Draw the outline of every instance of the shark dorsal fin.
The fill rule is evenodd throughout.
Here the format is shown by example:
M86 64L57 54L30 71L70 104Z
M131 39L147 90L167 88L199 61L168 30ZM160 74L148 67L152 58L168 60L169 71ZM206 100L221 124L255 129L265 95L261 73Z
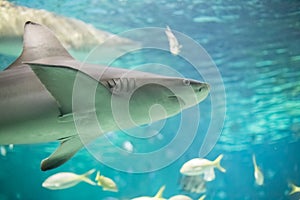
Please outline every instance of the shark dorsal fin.
M63 46L50 29L46 27L35 23L30 21L26 21L24 29L23 44L23 50L21 54L15 62L11 64L8 68L16 67L21 65L25 61L31 61L43 58L61 56L59 57L64 57L67 59L74 59Z

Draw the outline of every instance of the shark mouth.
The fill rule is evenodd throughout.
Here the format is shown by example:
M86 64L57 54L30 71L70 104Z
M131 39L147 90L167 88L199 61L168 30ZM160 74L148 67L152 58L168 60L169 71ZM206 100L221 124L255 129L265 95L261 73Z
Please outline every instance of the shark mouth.
M173 96L168 96L169 99L176 100L180 103L181 106L185 106L186 104L182 98L175 95L171 95Z

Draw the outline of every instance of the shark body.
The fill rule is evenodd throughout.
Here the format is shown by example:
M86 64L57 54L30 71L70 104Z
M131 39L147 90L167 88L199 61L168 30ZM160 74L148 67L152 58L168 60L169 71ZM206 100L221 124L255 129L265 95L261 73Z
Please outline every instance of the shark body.
M72 57L48 28L32 22L25 23L23 42L23 51L19 58L5 70L0 73L0 144L25 144L60 141L61 143L57 150L41 162L41 170L47 170L56 168L71 158L83 145L108 132L125 128L130 128L160 120L177 114L183 110L197 104L206 98L209 92L209 85L198 81L181 78L163 76L139 71L82 63ZM91 113L98 121L101 128L95 129L89 126ZM164 108L164 112L150 112L154 105L159 105ZM79 136L78 132L78 124L85 124L84 133ZM129 117L120 111L128 105ZM94 96L89 98L88 88L94 88ZM80 89L74 90L74 85L79 81ZM116 102L116 110L112 102ZM73 106L76 101L78 106Z

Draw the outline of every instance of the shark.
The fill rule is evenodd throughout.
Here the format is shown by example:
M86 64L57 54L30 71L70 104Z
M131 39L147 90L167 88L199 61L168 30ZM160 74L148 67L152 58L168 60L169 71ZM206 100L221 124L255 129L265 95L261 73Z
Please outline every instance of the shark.
M99 45L105 45L109 49L113 50L114 52L105 51L104 53L111 54L109 53L119 52L121 53L132 47L137 47L141 45L129 39L121 37L106 31L95 28L94 26L78 19L62 16L52 12L42 9L37 9L16 5L6 0L0 0L0 54L17 57L19 56L22 50L22 46L23 26L26 21L34 21L37 23L44 24L52 30L61 42L65 48L67 48L71 55L77 59L82 60L86 57L90 50ZM105 55L100 57L105 58Z
M205 99L209 95L210 87L208 83L186 78L166 76L137 70L119 68L81 62L72 57L49 28L43 25L28 20L24 25L23 50L20 56L0 74L0 145L45 143L59 140L60 145L50 156L41 162L41 170L45 171L56 168L67 161L86 144L92 141L108 132L130 128L159 121L178 114L183 110L196 105ZM88 124L95 118L100 126L96 129ZM93 88L93 94L89 99L88 88ZM154 108L158 105L163 108L163 113ZM78 131L79 127L84 127L83 131ZM76 85L81 86L76 89ZM121 111L126 109L128 112Z

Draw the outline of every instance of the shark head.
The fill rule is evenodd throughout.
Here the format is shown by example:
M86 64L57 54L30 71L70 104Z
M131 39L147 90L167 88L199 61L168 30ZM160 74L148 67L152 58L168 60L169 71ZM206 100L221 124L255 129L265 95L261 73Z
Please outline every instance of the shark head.
M148 115L151 119L148 123L170 117L179 113L183 110L190 107L195 105L205 99L209 92L209 88L208 84L195 81L187 79L177 78L160 77L148 80L143 80L143 85L137 88L133 93L130 99L129 106L130 111L131 115L135 117L134 120L137 121L140 119L150 120L147 116L140 117L140 114L144 115ZM142 106L137 102L144 102Z
M179 113L183 110L198 104L206 98L209 93L209 84L190 79L157 75L139 71L127 71L119 78L104 80L100 82L112 92L112 106L116 105L118 112L122 109L128 109L130 116L136 124L141 125L139 124L150 123L159 120L164 119ZM124 101L125 98L128 101ZM125 118L128 116L122 116Z

